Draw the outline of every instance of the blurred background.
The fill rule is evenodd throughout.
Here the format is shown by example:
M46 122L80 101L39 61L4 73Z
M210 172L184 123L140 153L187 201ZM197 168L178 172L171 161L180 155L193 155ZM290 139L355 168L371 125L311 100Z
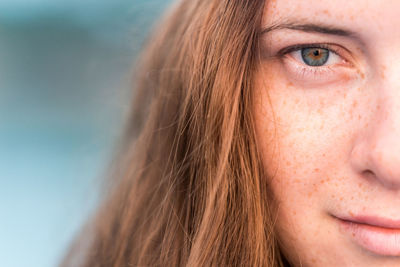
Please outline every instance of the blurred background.
M101 197L98 193L99 181L109 163L115 140L120 133L122 124L129 108L131 75L132 65L146 35L167 6L172 0L0 0L0 266L11 267L46 267L57 266L73 237Z

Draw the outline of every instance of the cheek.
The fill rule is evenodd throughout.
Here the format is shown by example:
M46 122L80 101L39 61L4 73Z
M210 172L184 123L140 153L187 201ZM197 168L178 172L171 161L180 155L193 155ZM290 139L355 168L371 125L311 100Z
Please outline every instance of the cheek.
M322 90L310 90L300 89L280 78L279 74L270 73L257 76L254 97L255 101L254 110L257 133L257 142L262 155L264 168L275 191L292 191L296 194L302 195L300 199L307 199L328 186L340 186L340 164L350 157L354 135L362 127L360 105L355 99L357 90L349 90L342 88L337 88ZM288 192L282 192L286 197ZM265 81L270 81L267 85Z
M347 167L346 163L350 157L354 136L361 126L358 116L360 112L358 103L352 104L354 97L348 90L336 89L321 95L320 91L308 91L300 90L289 83L282 81L278 75L258 75L254 93L255 104L253 109L256 125L257 143L260 150L267 181L272 191L278 210L277 232L285 244L301 251L315 245L318 239L323 239L325 234L333 230L325 227L329 219L328 212L333 203L346 206L341 192L349 191L348 184L346 180ZM264 81L269 81L268 86ZM298 240L303 240L299 245Z
M280 183L285 186L290 183L295 184L296 188L309 181L304 177L317 177L325 169L330 168L328 161L336 152L340 152L340 146L336 141L334 145L329 143L334 133L338 133L338 126L336 120L332 118L328 110L324 109L325 100L321 99L313 103L309 103L308 99L295 96L286 95L284 90L261 90L258 95L255 113L257 126L257 142L261 149L265 169L269 177L280 177L280 179L273 179L273 182ZM291 85L281 85L290 90Z

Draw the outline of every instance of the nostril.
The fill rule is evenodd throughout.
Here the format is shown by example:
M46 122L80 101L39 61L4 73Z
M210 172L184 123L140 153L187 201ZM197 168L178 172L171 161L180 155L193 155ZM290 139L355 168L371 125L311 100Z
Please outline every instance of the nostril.
M387 166L377 166L376 171L372 171L368 169L363 171L362 174L363 177L368 180L371 181L375 180L379 182L380 184L389 189L393 189L398 190L400 187L400 180L397 175L396 175L391 171L387 169Z
M367 169L367 170L362 171L361 175L367 180L370 181L376 180L376 174L372 171Z
M369 176L367 177L371 176L375 176L374 172L373 172L370 170L365 170L364 172L363 170L363 175L365 176Z
M396 139L399 135L388 130L383 129L379 129L369 135L364 135L357 139L352 148L350 155L350 162L352 167L356 173L367 181L372 185L377 183L391 190L400 190L400 141Z

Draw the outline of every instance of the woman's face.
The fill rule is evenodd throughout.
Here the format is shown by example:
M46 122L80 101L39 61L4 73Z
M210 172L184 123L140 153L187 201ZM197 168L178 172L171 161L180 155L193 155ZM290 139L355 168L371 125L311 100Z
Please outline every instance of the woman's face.
M277 0L267 2L262 26L265 30L262 36L261 66L256 74L255 107L258 145L262 154L264 167L278 206L277 232L285 255L297 266L400 266L400 1L362 0L321 0L295 1Z

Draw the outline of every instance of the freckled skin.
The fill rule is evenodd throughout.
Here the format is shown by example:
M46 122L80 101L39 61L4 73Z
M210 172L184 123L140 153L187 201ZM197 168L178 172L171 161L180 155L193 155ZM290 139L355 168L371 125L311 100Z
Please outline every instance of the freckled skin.
M357 40L341 37L291 31L270 33L261 40L272 44L271 51L281 49L288 45L311 43L334 43L347 49L351 55L351 65L344 67L330 66L336 72L314 76L297 76L289 68L295 59L263 60L257 70L254 91L255 104L254 109L258 142L267 176L266 180L271 186L279 210L276 230L281 241L283 252L295 266L400 266L400 257L391 257L374 254L357 245L352 238L339 231L338 221L334 216L365 214L400 220L400 78L400 32L392 30L400 27L400 2L375 0L333 1L324 0L292 1L277 0L267 2L262 25L268 25L280 20L303 19L316 24L322 23L348 29L360 36Z

